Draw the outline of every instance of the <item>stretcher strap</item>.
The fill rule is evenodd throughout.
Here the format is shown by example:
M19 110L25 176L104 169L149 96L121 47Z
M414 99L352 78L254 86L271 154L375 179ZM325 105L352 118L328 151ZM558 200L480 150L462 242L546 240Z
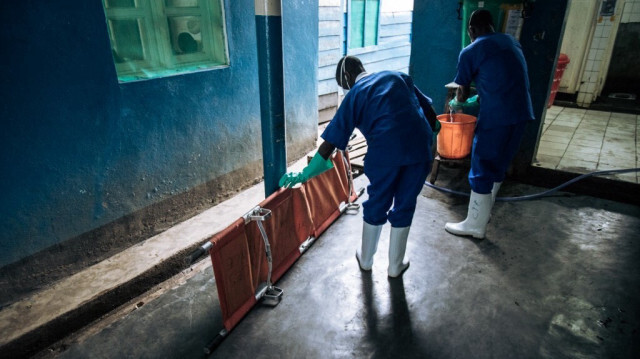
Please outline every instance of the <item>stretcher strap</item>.
M348 184L346 170L340 152L337 152L332 156L333 168L311 179L303 184L306 199L314 226L313 237L319 237L340 214L340 204L348 201Z
M270 217L260 222L271 249L272 259L271 282L277 282L301 255L301 244L311 238L317 238L340 214L340 204L349 201L349 181L342 155L338 153L331 157L335 167L313 178L297 188L280 189L263 201L256 207L270 211ZM256 221L246 221L240 218L231 225L214 236L210 241L213 245L210 251L225 330L230 331L258 301L256 294L262 284L268 281L269 270L263 237Z
M225 328L229 330L235 326L256 302L255 295L255 287L253 283L250 257L247 237L245 231L244 219L240 218L224 230L215 235L211 240L213 246L210 252L223 319Z
M353 183L353 178L351 165L348 151L340 151L340 155L342 156L342 162L341 160L342 168L338 170L341 177L341 182L345 190L348 195L348 203L352 203L356 201L358 196Z

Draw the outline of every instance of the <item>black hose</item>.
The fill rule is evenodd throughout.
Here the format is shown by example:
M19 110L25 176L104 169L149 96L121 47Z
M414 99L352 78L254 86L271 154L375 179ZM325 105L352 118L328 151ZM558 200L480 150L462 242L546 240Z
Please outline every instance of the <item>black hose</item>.
M640 168L631 168L625 169L597 171L581 175L554 188L535 194L513 197L497 197L496 201L510 202L531 200L547 196L578 181L591 176L611 174L619 173L636 172L640 171ZM457 191L437 186L425 181L425 185L445 193L469 197L471 195L467 192Z
M190 255L185 258L185 262L188 266L194 263L207 252L206 251L203 247L199 247L199 248L193 251Z

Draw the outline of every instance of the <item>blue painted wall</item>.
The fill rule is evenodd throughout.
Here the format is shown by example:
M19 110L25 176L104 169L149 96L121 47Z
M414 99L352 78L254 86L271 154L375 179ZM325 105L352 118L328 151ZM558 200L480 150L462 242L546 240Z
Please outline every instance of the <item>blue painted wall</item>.
M412 42L410 65L410 74L413 78L416 85L426 94L432 98L435 111L440 114L443 110L447 93L444 86L455 78L458 55L462 47L461 40L461 21L457 17L458 1L442 0L414 0Z
M285 96L285 112L286 122L285 137L287 145L287 157L289 161L300 158L312 149L317 138L318 118L318 91L317 87L318 49L319 34L318 25L318 0L283 0L282 11L283 45Z
M248 174L232 184L239 188L252 183L262 172L254 1L247 0L226 0L225 5L230 67L119 85L111 56L104 11L100 1L72 0L3 1L0 5L0 39L3 43L2 74L0 85L2 129L0 133L0 190L3 194L0 206L0 266L5 265L159 203L233 172ZM290 132L300 136L288 138L299 152L312 148L316 133L317 93L301 85L287 82L287 109L293 109L286 119ZM298 30L285 32L285 47L295 48L297 43L306 51L311 51L306 38L317 38L317 4L295 15L305 31L315 30L308 37ZM300 57L295 67L285 69L285 73L315 89L316 48L312 55ZM136 223L131 230L136 230L148 224ZM220 192L228 192L234 188L220 188Z

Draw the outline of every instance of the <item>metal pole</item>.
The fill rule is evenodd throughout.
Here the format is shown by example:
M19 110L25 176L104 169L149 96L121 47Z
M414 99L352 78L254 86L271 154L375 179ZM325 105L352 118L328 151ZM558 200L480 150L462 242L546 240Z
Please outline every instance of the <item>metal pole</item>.
M286 171L285 115L284 106L284 95L282 33L281 0L255 0L255 9L259 78L263 157L265 192L267 197L279 189L278 182L280 178Z

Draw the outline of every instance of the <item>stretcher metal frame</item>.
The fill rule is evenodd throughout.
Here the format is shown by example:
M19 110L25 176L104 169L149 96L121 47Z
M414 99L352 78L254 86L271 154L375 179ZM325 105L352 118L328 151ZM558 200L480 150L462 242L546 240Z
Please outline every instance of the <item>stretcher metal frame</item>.
M273 268L273 262L270 243L262 222L270 218L271 216L271 210L257 206L243 216L245 223L246 224L252 221L256 221L258 227L265 245L265 252L268 263L268 269L267 280L259 285L255 296L257 301L262 299L264 304L275 306L279 304L283 294L283 290L272 285L271 279Z

